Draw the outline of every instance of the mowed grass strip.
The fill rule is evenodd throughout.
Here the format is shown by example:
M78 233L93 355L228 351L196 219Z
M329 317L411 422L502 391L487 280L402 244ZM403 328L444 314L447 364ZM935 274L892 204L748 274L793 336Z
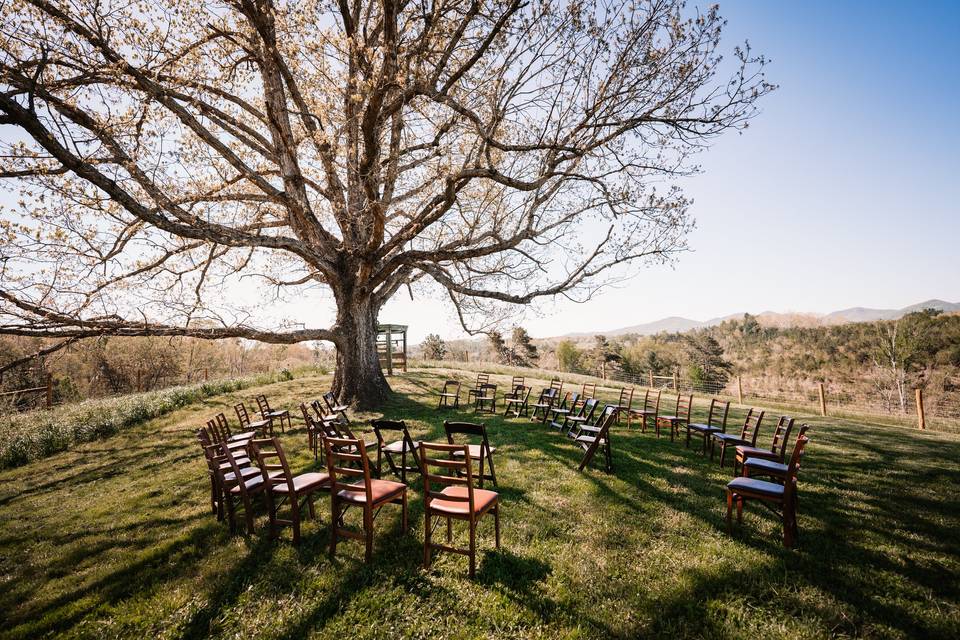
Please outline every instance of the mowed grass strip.
M503 521L503 549L493 550L492 519L480 526L478 577L470 581L464 557L439 554L431 571L422 571L422 488L416 476L411 482L411 531L399 532L399 509L386 507L377 518L373 564L364 566L362 544L342 543L333 562L327 556L329 502L318 501L320 521L306 521L302 546L268 540L262 514L255 535L231 537L209 512L207 475L192 431L211 415L263 391L274 406L295 410L298 401L314 398L329 387L330 377L314 377L263 386L204 400L113 436L0 474L0 635L11 638L391 637L508 638L697 637L732 638L779 637L957 638L960 628L960 438L797 415L814 426L801 478L800 548L783 550L778 521L759 506L748 506L744 523L730 536L725 532L723 486L731 475L690 448L622 424L613 431L615 473L575 471L581 452L557 432L530 420L484 417L494 446ZM436 412L436 393L448 371L428 370L391 378L396 394L382 415L406 420L416 439L441 439L443 419L474 419L470 410ZM301 421L281 438L298 472L315 468ZM759 440L768 442L775 421L769 416ZM358 426L379 414L353 415ZM705 419L705 406L697 403L696 418ZM494 376L503 391L510 378ZM536 394L545 381L531 379ZM729 424L743 422L738 411Z

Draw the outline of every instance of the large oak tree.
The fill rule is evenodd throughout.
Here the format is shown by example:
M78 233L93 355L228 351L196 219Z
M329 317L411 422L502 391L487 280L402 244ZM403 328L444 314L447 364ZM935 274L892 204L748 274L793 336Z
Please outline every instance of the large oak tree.
M673 179L696 171L692 156L722 132L744 128L770 85L762 78L764 60L739 47L724 61L719 54L723 21L715 7L700 11L675 0L618 1L422 0L193 1L187 0L8 0L0 4L0 121L4 140L0 176L22 193L19 206L4 211L0 257L0 333L51 338L54 346L89 335L182 335L208 338L239 337L271 342L331 341L337 350L335 388L341 400L375 406L389 391L375 352L377 312L401 288L429 284L447 295L471 329L497 306L526 304L540 297L564 296L581 300L640 261L664 259L683 247L690 226L689 203ZM265 307L275 295L333 300L336 322L325 329L268 325L230 305L229 288L248 275L263 283Z

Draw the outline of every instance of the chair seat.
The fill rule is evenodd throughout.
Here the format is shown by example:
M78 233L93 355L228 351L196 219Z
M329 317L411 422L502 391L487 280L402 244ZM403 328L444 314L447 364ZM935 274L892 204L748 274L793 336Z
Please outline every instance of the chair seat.
M561 416L565 416L569 414L571 410L567 409L563 409L556 408L552 409L553 414L558 417Z
M785 476L788 470L788 465L777 461L759 458L752 458L748 457L744 462L744 466L752 471L771 473L772 475Z
M250 466L250 459L246 457L238 457L236 459L237 465L241 467L241 468ZM228 471L232 469L232 465L228 462L224 462L219 465L219 469L222 471Z
M241 468L241 477L245 479L256 475L260 475L260 468L249 466ZM224 474L224 482L233 482L236 478L236 473L231 472Z
M656 415L657 411L653 410L639 409L631 409L630 412L635 415Z
M249 444L250 440L243 440L241 441L229 442L225 443L226 447L232 451L234 450L246 448Z
M256 436L256 431L250 431L246 432L235 434L229 438L230 443L231 442L248 441Z
M256 475L246 479L242 483L248 492L254 491L263 487L263 478L258 468L258 472ZM241 495L241 484L238 483L230 489L230 492L235 495Z
M479 459L481 452L481 445L475 444L469 444L465 446L467 446L469 455L473 459ZM454 456L463 457L463 453L460 451L454 451L453 454ZM491 455L495 452L497 448L492 446L488 449Z
M406 489L406 485L402 483L387 480L375 479L371 479L371 497L374 504L395 497L401 493ZM338 493L338 498L347 502L358 504L362 504L366 502L366 495L362 488L364 483L351 483L355 486L361 487L358 491L342 489Z
M272 421L265 419L263 420L253 421L249 422L246 426L252 429L256 430L260 430L270 425Z
M661 420L673 422L682 422L686 421L686 418L681 416L665 415L657 416L660 421Z
M509 397L505 397L507 404L518 404L523 403L523 400L520 398Z
M773 497L782 497L784 494L784 486L779 484L745 477L738 477L727 483L727 488L737 493L746 492Z
M742 445L737 445L736 450L737 456L744 459L753 458L762 458L770 460L775 460L779 461L779 455L775 452L770 450L757 447Z
M597 440L596 436L582 435L577 437L575 441L585 448L589 448L589 446L593 444ZM605 439L600 439L600 445L604 444Z
M458 394L448 393L441 393L440 396L443 397L458 397Z
M454 515L466 515L470 513L469 502L456 500L445 500L440 497L429 501L428 510L432 512ZM482 489L474 489L474 513L482 512L498 500L498 493ZM461 486L451 486L443 489L442 494L450 497L467 499L468 495L468 488Z
M413 452L419 448L419 441L413 441L413 451L406 446L406 440L398 440L383 447L384 452L402 454L405 450Z
M584 424L587 420L587 417L585 416L569 416L566 418L568 422L584 422Z
M548 403L544 403L536 402L529 406L540 408L548 408L552 407L552 405Z
M339 413L345 411L350 408L348 405L339 405L332 407L331 410L334 413Z
M298 475L293 478L294 491L298 493L304 492L318 488L329 483L330 479L328 473L313 472ZM273 484L272 491L276 493L289 493L289 487L287 482Z
M705 435L721 432L721 428L715 426L699 423L690 423L686 425L689 430L694 431L701 433Z
M285 417L289 415L289 410L272 410L264 413L264 415L270 418L276 418Z

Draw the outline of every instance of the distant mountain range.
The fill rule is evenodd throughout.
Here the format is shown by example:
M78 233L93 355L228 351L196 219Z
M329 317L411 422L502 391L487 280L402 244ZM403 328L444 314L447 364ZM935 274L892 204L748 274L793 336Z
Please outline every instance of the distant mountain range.
M960 312L960 302L952 303L937 299L933 299L899 309L878 309L857 307L836 311L826 314L800 313L781 313L766 311L755 315L760 323L769 326L785 327L790 326L819 326L896 319L912 312L927 309L934 309L946 312ZM743 318L743 313L738 313L703 321L673 316L647 323L603 331L572 333L560 337L571 338L585 337L597 334L612 336L628 334L651 335L662 332L683 332L698 328L714 326L727 320Z

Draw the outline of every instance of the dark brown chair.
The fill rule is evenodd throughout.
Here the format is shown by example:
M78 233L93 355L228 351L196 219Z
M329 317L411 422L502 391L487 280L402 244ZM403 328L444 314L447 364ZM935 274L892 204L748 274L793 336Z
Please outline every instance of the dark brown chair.
M619 424L622 415L626 415L629 423L629 415L632 408L632 403L634 391L633 387L628 388L622 387L619 393L619 398L616 406L618 407L617 418L617 423Z
M770 448L766 449L758 447L745 445L737 445L735 449L736 454L734 460L734 476L739 475L738 470L748 458L763 459L783 463L785 459L785 453L787 442L794 425L794 419L786 416L780 416L777 423Z
M764 414L764 411L760 411L750 408L746 416L739 435L731 433L716 433L712 434L710 445L710 452L711 460L713 460L715 446L719 444L721 448L720 453L720 466L723 467L725 462L725 452L728 447L735 447L739 445L754 447L757 439Z
M659 439L661 426L666 426L670 431L671 442L674 442L675 436L679 438L679 430L681 426L688 424L690 420L693 402L693 396L678 395L674 415L661 415L656 417L656 434Z
M659 406L662 393L661 389L654 391L648 388L645 392L644 400L641 408L631 410L628 414L628 429L631 425L633 417L639 417L641 421L641 429L644 433L648 425L655 428L657 417L659 413Z
M742 475L751 477L762 476L766 476L772 478L776 481L782 483L786 479L789 468L789 465L782 461L768 458L756 457L747 457L742 466ZM805 436L809 428L807 424L802 424L798 430L796 441Z
M579 392L567 392L559 403L548 409L549 415L550 426L562 431L565 424L566 417L577 410L576 408L579 404Z
M232 467L226 457L221 451L221 445L213 441L208 430L201 427L196 433L198 441L202 449L208 470L208 476L211 486L211 492L210 496L212 512L216 514L218 520L223 520L225 514L224 494L225 496L224 480L233 481L234 477ZM250 458L242 452L238 452L237 462L243 471L244 476L253 476L260 472L255 468L250 468Z
M530 420L536 421L539 413L541 416L541 422L545 422L550 411L556 403L559 393L555 388L551 387L542 390L536 403L529 405L534 409Z
M520 417L529 415L529 398L532 388L521 385L514 388L514 394L505 396L505 404L506 404L504 416Z
M479 480L479 487L483 487L484 480L491 480L496 487L497 483L493 458L493 454L497 448L490 445L485 425L472 423L444 421L444 427L448 443L465 445L472 461L477 461L479 465L478 473L472 476ZM456 442L455 436L462 436L465 442ZM490 473L485 473L484 466L485 462Z
M563 382L557 378L553 378L550 383L550 388L556 390L554 395L555 399L560 399L563 389Z
M245 432L233 433L229 426L228 420L223 412L219 412L214 418L221 432L225 432L229 440L233 441L248 440L257 436L257 432L254 430L247 431Z
M726 516L728 531L732 531L732 511L735 503L737 508L737 522L741 524L744 504L749 500L759 501L773 511L781 518L783 525L783 541L785 547L791 548L798 542L799 534L796 512L797 502L797 478L805 446L809 442L809 438L803 436L798 439L789 463L784 484L759 480L746 476L737 477L730 481L726 486L727 500L727 512Z
M309 472L293 476L278 438L268 439L256 439L251 442L251 448L257 460L264 484L270 524L270 536L275 539L278 535L278 525L291 525L293 530L293 544L300 544L301 509L306 506L310 518L316 518L313 500L316 492L330 489L330 477L327 473ZM291 516L289 520L281 519L279 515L280 509L285 502L289 505Z
M594 398L596 394L596 383L588 383L584 382L581 389L580 396L584 401L587 399Z
M227 432L219 425L215 419L208 420L206 431L213 443L219 444L236 451L246 452L250 439L235 440L230 438Z
M400 504L402 508L402 532L407 532L407 488L404 483L372 478L365 445L361 439L339 438L323 438L331 487L331 529L330 557L334 557L339 539L347 538L365 541L365 563L372 559L374 515L386 504ZM345 527L344 515L352 505L362 509L362 530L358 532Z
M610 428L616 420L618 409L615 405L607 405L602 411L595 426L585 425L581 427L581 434L574 440L585 452L577 470L582 471L589 465L598 450L602 450L604 455L605 469L608 474L612 471L612 457L610 439Z
M521 376L513 376L510 387L512 391L510 392L515 394L517 387L526 387L525 382L525 377Z
M490 383L484 383L474 396L474 413L496 413L497 385Z
M314 454L314 459L317 460L318 456L320 439L322 438L323 432L319 424L317 419L311 412L306 403L300 401L299 406L306 426L308 438L308 447Z
M457 380L446 380L440 395L437 409L444 408L459 408L459 396L461 387L461 383Z
M325 392L322 396L329 415L335 415L340 417L344 424L351 424L346 412L350 405L338 404L336 397L332 392Z
M466 555L469 559L469 575L474 578L476 570L476 531L479 520L489 511L494 514L496 548L500 548L500 531L498 497L496 492L473 487L472 466L469 462L467 447L463 445L420 442L420 458L423 469L425 504L424 568L430 568L434 549ZM469 546L466 550L452 546L452 520L465 520L469 527ZM433 533L442 518L447 520L447 544L437 544L432 541ZM444 487L440 490L434 489L437 485Z
M258 421L252 421L243 402L233 405L240 424L241 429L251 431L255 431L262 434L273 436L273 425L272 420L265 418Z
M566 435L571 438L575 439L582 434L582 427L592 424L596 410L599 405L599 400L591 397L584 402L577 414L568 415L565 420Z
M489 374L483 373L478 373L474 388L468 390L468 403L472 405L475 401L475 396L479 394L483 385L489 384Z
M229 448L222 445L220 451L230 465L231 470L228 474L221 471L220 483L224 490L224 495L231 533L237 533L237 509L242 507L244 512L245 534L253 533L254 525L253 499L255 495L264 493L264 486L263 475L258 468L255 474L251 474L249 470L245 472L239 463L240 457Z
M691 436L701 437L703 443L702 453L706 455L708 443L714 433L725 433L726 429L730 403L728 402L721 402L716 399L711 399L709 409L707 423L692 423L688 422L686 426L686 447L689 448L690 440Z
M371 420L371 425L376 436L378 444L377 459L377 468L382 469L382 459L385 458L391 471L406 485L406 472L420 473L420 467L417 457L417 449L418 443L412 439L404 421L398 421L382 419ZM398 437L385 438L384 433L396 433Z
M282 433L286 431L284 425L292 427L289 410L272 410L264 393L256 396L256 400L262 419L271 421L278 420Z

